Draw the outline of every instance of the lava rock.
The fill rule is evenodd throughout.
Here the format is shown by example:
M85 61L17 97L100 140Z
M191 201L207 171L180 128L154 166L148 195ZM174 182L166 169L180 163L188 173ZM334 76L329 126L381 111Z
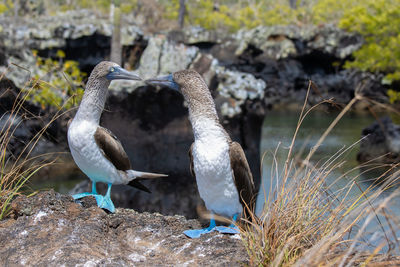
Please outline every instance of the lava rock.
M165 216L155 213L139 213L132 210L118 209L115 214L108 214L97 206L84 207L74 202L72 198L50 191L44 191L32 197L21 196L14 200L12 204L13 217L0 221L0 262L6 266L18 266L22 265L37 266L74 266L78 265L91 266L124 266L209 265L227 266L248 264L248 256L239 235L223 235L215 233L205 235L198 239L188 239L181 231L201 227L197 220L187 220L181 216Z
M374 163L391 164L400 163L400 126L393 123L390 117L383 117L364 129L362 131L362 138L360 144L360 148L359 152L357 156L357 160L361 163L369 162Z

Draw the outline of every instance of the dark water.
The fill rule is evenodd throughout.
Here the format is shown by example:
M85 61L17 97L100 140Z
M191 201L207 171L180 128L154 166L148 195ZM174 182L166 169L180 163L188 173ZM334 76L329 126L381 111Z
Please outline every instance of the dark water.
M79 183L84 180L88 179L86 175L80 171L74 162L72 157L69 152L65 153L62 153L62 156L58 155L57 159L57 163L50 166L44 171L36 173L27 183L27 189L29 193L32 190L48 190L53 189L58 192L63 194L67 194Z
M370 173L360 176L360 171L356 170L341 179L337 180L345 171L358 166L356 158L360 146L354 143L360 141L362 129L370 125L375 119L372 115L368 114L350 113L345 115L328 136L311 159L312 164L320 165L328 160L330 156L342 149L356 145L340 157L340 161L344 161L343 166L332 173L327 180L327 184L332 183L332 191L339 190L346 187L353 179L357 181L359 188L356 186L350 190L349 198L355 198L361 195L361 192L366 190L369 186L373 185L373 178L377 177L375 173ZM268 113L265 119L263 128L261 144L261 154L265 153L265 158L263 162L263 186L265 194L269 194L271 186L273 189L279 179L280 175L276 176L276 169L281 173L283 171L284 165L295 130L298 122L300 111L275 110ZM303 123L297 136L293 153L301 159L305 159L308 153L317 142L321 136L338 114L334 112L328 113L320 111L316 111L307 116ZM365 236L370 236L377 231L382 232L378 222L375 218L368 226ZM400 197L394 199L390 209L392 214L400 218ZM380 196L380 197L373 202L377 203L392 193L397 188L392 188ZM258 204L262 203L266 197L260 189L260 194L257 200ZM382 234L372 242L375 245L382 241ZM278 163L278 167L272 169L274 156ZM389 232L388 226L385 226L385 231ZM377 190L372 190L368 195L372 194ZM261 205L257 205L258 210L260 211ZM271 176L275 178L271 183ZM381 221L386 221L382 217ZM396 231L399 236L400 231ZM298 154L302 151L301 155Z
M278 157L286 157L288 151L287 149L291 142L298 122L300 111L289 111L282 110L278 111L272 111L268 113L264 121L262 136L261 147L262 153L266 152L274 152L279 142L282 149L278 150ZM370 125L375 120L373 116L366 114L360 114L352 113L344 116L330 133L317 151L313 157L314 161L326 159L344 146L348 147L361 139L361 133L362 129ZM297 136L295 144L296 153L302 149L306 155L339 113L331 112L315 111L307 116L302 124ZM346 167L357 166L356 156L358 151L358 145L347 154L346 161Z

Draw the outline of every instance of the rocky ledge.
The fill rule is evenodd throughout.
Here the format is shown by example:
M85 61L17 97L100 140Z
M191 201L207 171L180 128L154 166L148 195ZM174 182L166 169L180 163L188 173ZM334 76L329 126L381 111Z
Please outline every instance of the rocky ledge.
M186 237L182 234L182 230L201 227L197 220L187 220L181 216L165 216L155 213L140 213L127 209L117 209L116 214L108 214L96 206L94 199L88 198L81 204L76 204L70 196L62 195L53 191L44 191L32 197L20 196L12 204L13 216L0 222L0 261L3 266L18 266L22 265L37 266L121 266L144 265L148 266L163 265L225 265L229 266L247 264L247 255L239 235L224 235L213 233L194 240Z

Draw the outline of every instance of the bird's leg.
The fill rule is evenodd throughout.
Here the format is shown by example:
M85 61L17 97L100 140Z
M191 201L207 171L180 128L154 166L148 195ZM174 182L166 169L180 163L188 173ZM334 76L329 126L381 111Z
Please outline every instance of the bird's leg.
M203 234L209 233L214 231L216 227L216 224L214 219L213 216L211 216L210 223L209 227L202 229L188 230L184 231L184 234L189 237L192 238L198 238Z
M110 196L111 191L112 183L108 183L108 186L106 194L104 197L102 195L101 198L97 199L97 196L96 199L97 203L100 208L106 209L113 213L115 212L115 208Z
M87 192L76 194L71 196L76 200L87 196L94 196L96 199L97 201L97 196L101 196L97 194L96 186L96 182L94 181L92 181L92 191L91 193Z
M239 214L235 214L232 218L232 222L228 227L224 226L219 226L215 228L218 232L226 234L238 234L240 232L237 226L234 224L237 220Z
M115 208L111 200L110 196L111 188L112 184L108 184L108 187L107 192L105 196L103 196L97 193L96 186L96 182L92 180L92 191L91 193L87 192L82 193L73 195L72 197L76 200L87 196L93 196L96 200L98 207L109 210L111 212L115 212Z
M96 183L95 181L92 181L92 194L97 194Z

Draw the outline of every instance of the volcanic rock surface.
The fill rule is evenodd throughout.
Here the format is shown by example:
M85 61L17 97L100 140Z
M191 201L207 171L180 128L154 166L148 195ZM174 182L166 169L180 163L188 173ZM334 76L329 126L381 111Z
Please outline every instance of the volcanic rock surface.
M380 118L370 125L362 130L361 136L360 149L357 158L360 163L364 163L369 162L385 164L395 164L400 162L400 125L393 123L390 117L384 117Z
M3 266L153 266L206 266L236 266L248 264L246 252L239 235L224 235L213 233L203 236L198 239L189 239L181 232L188 229L201 227L197 220L187 220L181 216L166 216L156 213L139 213L133 210L123 209L117 209L116 214L108 214L103 210L97 207L93 198L84 198L82 205L75 203L71 197L59 194L52 191L45 191L29 198L22 196L17 198L12 204L13 217L0 221L0 261Z

